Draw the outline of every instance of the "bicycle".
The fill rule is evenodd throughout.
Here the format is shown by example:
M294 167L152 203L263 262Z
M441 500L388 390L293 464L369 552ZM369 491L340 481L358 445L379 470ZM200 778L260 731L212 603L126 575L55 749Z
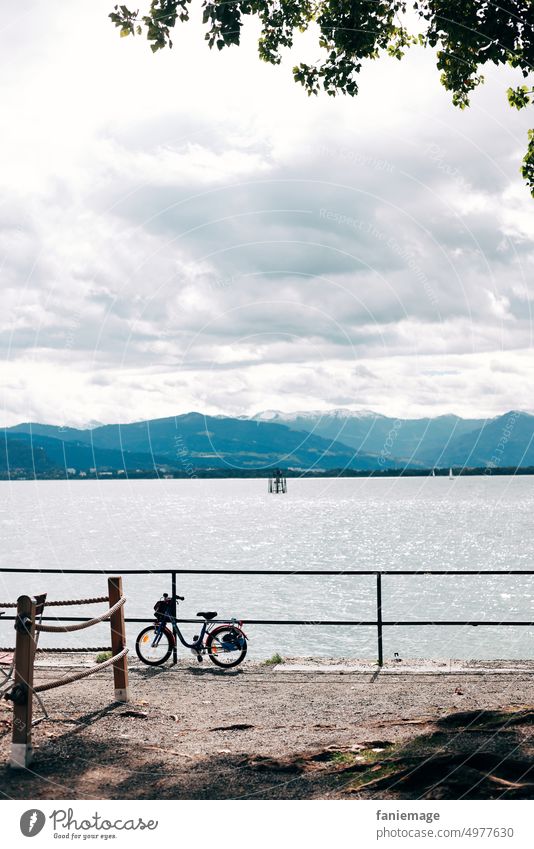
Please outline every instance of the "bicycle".
M233 619L226 622L214 622L217 612L211 611L201 611L196 614L204 620L199 635L194 635L192 644L185 640L177 624L175 616L171 613L158 614L157 620L138 634L135 646L138 658L144 663L151 666L159 666L166 662L177 644L176 638L196 655L198 662L203 662L203 655L207 654L211 661L217 666L228 669L235 667L243 661L247 652L247 637L241 628L243 623ZM185 601L184 597L176 596L176 600Z

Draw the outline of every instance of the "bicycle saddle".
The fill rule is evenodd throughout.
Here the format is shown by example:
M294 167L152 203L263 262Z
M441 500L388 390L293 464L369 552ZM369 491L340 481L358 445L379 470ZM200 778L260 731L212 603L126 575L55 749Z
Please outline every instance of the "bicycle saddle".
M209 611L207 612L198 612L196 615L203 618L207 620L211 620L215 618L217 616L217 612Z

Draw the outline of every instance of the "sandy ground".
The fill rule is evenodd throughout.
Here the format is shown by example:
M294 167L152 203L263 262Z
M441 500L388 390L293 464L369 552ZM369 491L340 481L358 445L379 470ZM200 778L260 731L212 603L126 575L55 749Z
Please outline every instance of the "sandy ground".
M48 717L33 728L35 758L29 771L13 771L5 765L9 754L11 705L0 702L0 791L5 798L234 798L534 798L534 664L511 662L461 664L413 662L393 663L380 672L371 664L351 661L307 659L294 659L276 667L249 662L236 670L219 670L207 662L200 666L193 660L154 669L132 662L130 669L130 704L113 703L112 670L103 670L82 681L43 694ZM61 657L61 670L41 658L36 669L36 683L52 680L95 659L78 656ZM36 704L35 717L43 715Z

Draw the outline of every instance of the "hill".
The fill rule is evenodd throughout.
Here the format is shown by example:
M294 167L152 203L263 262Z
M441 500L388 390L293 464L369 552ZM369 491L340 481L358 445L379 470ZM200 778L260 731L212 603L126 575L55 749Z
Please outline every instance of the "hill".
M289 414L270 411L258 414L257 419L283 423L292 428L328 438L337 439L357 450L377 455L384 454L398 464L410 467L428 468L453 466L468 467L525 467L534 465L534 416L524 412L512 411L492 419L463 419L454 415L445 415L432 418L408 419L396 419L367 411L353 412L346 410L336 410L331 412L293 413Z
M464 419L453 415L416 419L396 419L367 411L356 413L344 409L326 413L279 413L270 411L254 417L207 416L194 412L177 416L122 424L103 425L89 429L66 428L47 424L27 423L4 429L0 459L0 474L16 470L19 476L64 476L67 468L88 472L137 473L192 475L197 470L213 470L230 475L267 470L279 465L288 471L319 473L346 469L367 472L405 469L409 471L446 467L505 469L534 467L534 416L524 412L510 412L493 419Z
M205 416L198 413L190 413L185 415L126 424L111 424L85 430L30 423L23 424L4 430L8 446L11 439L19 443L22 438L45 454L50 464L78 468L96 468L153 469L161 466L170 471L197 468L259 469L282 465L286 468L321 471L347 467L371 470L380 467L378 457L359 452L340 442L292 429L283 424L230 418ZM395 465L388 460L386 468Z

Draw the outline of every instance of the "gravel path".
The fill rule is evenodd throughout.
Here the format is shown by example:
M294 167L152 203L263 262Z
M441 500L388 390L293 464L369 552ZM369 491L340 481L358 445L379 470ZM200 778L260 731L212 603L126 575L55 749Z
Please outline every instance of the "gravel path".
M5 768L9 750L11 705L0 703L0 788L6 798L338 798L350 796L436 797L435 789L410 785L410 777L391 786L374 786L392 771L383 761L386 756L398 766L404 758L435 759L443 756L469 759L468 789L476 784L472 770L492 772L491 757L514 763L513 775L492 775L488 793L479 782L475 797L507 793L513 797L534 797L528 776L533 763L532 717L525 708L534 703L532 681L533 663L456 664L415 662L390 665L383 671L355 661L296 659L276 667L247 662L237 670L220 671L205 663L201 667L182 660L177 666L152 669L133 662L130 668L131 701L128 705L113 703L112 671L106 669L87 679L44 694L49 718L34 727L35 760L27 774ZM61 658L61 670L40 659L35 683L53 679L94 659L79 657ZM450 713L511 710L510 719L466 720L463 724L445 719ZM459 798L460 790L441 778L438 783L443 798ZM479 758L483 751L487 767Z

